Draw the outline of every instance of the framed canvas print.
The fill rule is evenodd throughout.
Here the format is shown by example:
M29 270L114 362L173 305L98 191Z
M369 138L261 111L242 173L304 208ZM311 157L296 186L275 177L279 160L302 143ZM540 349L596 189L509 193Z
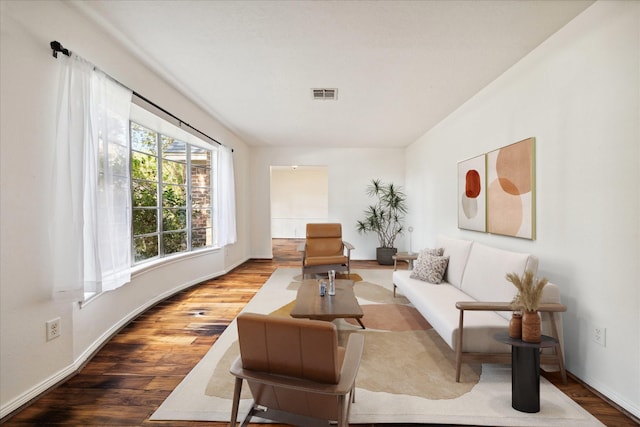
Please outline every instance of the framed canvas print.
M486 162L484 154L458 163L458 227L464 229L483 232L486 232L486 201L485 178Z
M487 224L488 232L503 235L531 239L535 239L535 138L529 138L487 153Z

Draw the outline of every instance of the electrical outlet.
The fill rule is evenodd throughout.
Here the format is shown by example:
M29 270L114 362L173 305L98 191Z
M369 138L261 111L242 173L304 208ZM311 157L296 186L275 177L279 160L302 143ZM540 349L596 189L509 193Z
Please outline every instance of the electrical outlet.
M601 346L606 347L606 328L598 326L594 326L592 329L592 340L598 344L603 345Z
M53 319L46 322L46 331L47 341L49 341L59 337L61 335L60 324L60 317Z

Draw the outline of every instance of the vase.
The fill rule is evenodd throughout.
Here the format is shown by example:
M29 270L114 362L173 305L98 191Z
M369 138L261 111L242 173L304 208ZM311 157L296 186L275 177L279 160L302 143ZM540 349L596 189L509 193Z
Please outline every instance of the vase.
M376 256L377 262L381 265L394 265L393 258L392 258L397 252L397 248L393 248L378 247L376 250Z
M535 343L539 343L541 340L541 323L540 318L537 311L524 311L522 317L522 341L526 342Z
M329 282L328 291L328 295L332 296L336 294L335 283L336 271L334 270L329 270L328 272Z
M509 337L516 339L520 339L522 335L522 314L514 312L511 319L509 323Z

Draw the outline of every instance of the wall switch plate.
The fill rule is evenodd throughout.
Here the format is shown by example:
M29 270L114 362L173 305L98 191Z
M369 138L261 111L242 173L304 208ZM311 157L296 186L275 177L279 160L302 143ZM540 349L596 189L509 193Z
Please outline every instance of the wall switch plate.
M592 329L592 340L598 344L604 346L602 347L606 347L606 328L598 326L594 326Z
M59 337L61 335L60 324L60 317L53 319L46 322L46 333L47 341L50 341L54 339Z

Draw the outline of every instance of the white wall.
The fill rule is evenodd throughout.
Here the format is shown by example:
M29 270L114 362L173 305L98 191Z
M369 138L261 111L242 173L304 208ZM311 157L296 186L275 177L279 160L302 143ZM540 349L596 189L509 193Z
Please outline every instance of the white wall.
M386 182L392 182L404 186L404 149L319 148L291 147L253 147L251 159L251 204L252 208L251 227L251 257L256 258L271 258L270 201L270 166L305 165L324 165L328 166L329 194L328 219L343 223L343 238L354 245L356 249L351 254L352 259L375 259L375 249L378 244L374 234L361 235L356 232L356 221L362 218L362 213L371 200L365 195L365 190L371 179L378 178ZM401 238L397 240L398 247L402 248L405 241ZM411 210L411 200L408 206Z
M569 311L564 315L566 362L569 371L636 415L640 417L640 245L640 2L606 1L596 3L441 123L409 147L406 152L407 177L406 182L409 199L414 202L410 222L414 222L414 248L433 245L438 232L483 242L500 247L536 254L540 259L539 273L558 285ZM457 162L532 136L537 138L537 240L531 241L457 229ZM590 340L593 326L606 327L606 348Z
M273 238L305 238L306 224L312 222L331 222L328 216L328 168L324 166L305 166L297 165L293 167L273 166L271 170L271 183L270 187L271 195L271 234Z
M0 272L0 418L69 374L112 333L138 312L176 290L222 273L248 258L248 218L247 213L248 149L245 144L156 75L67 3L55 1L1 1L0 69L1 91L0 122L1 199ZM204 252L137 273L131 283L115 291L106 293L82 308L76 304L55 302L51 299L51 283L43 265L50 254L44 241L47 234L48 218L44 191L49 178L50 150L54 142L59 64L52 56L48 43L53 40L58 40L117 79L235 150L239 243L221 250ZM45 321L61 317L61 337L49 342L45 341ZM60 242L56 250L65 251L65 242Z

